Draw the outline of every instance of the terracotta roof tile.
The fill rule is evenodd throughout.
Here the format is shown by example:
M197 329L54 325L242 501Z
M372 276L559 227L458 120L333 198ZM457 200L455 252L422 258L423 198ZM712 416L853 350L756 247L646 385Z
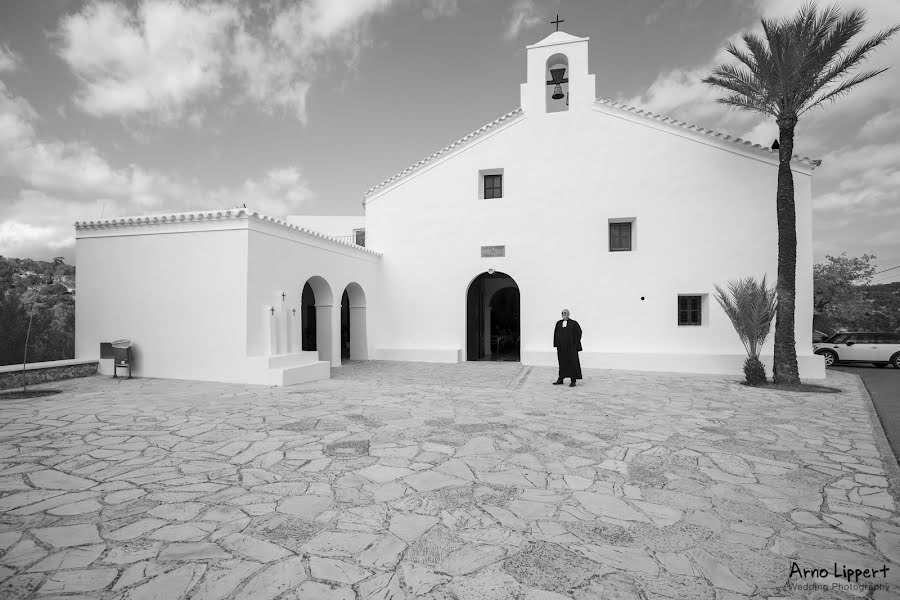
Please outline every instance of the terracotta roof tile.
M653 120L665 123L714 138L736 144L745 148L750 148L777 156L776 150L716 131L647 111L622 103L606 99L598 98L594 104L618 109ZM370 188L365 192L366 196L402 179L449 152L469 143L476 138L500 124L523 113L522 109L518 108L502 116L474 131ZM821 160L815 160L808 157L801 157L795 154L792 160L806 165L814 169L821 164Z
M379 252L306 228L244 208L232 208L169 214L123 217L94 221L77 221L73 224L77 230L102 229L118 227L137 227L154 224L174 224L186 222L218 221L241 218L254 219L265 222L269 222L304 235L315 237L381 257Z

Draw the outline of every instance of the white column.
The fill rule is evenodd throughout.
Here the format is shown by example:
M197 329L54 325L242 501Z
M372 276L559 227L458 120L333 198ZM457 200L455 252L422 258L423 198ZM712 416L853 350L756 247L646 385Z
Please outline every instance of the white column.
M359 306L350 305L350 360L368 360L367 341L366 310L365 305Z
M294 353L301 352L302 348L301 341L301 307L297 304L293 304L286 312L288 324L288 353Z
M340 316L338 311L338 319L337 326L335 326L333 305L324 305L316 304L316 343L320 361L326 361L330 362L332 366L340 366L340 345L334 341L340 339ZM337 350L337 359L333 356Z
M273 291L273 305L275 308L275 318L277 330L275 350L276 354L283 354L287 352L287 320L285 312L285 291Z
M275 315L273 306L264 306L262 313L263 349L265 355L270 356L277 353L277 320Z

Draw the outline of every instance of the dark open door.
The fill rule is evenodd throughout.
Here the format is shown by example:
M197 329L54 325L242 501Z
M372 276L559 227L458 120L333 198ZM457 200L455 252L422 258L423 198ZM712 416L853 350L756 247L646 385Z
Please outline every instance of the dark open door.
M468 291L467 302L467 360L477 360L483 357L484 339L484 319L483 310L484 280L483 276L478 276L471 284Z

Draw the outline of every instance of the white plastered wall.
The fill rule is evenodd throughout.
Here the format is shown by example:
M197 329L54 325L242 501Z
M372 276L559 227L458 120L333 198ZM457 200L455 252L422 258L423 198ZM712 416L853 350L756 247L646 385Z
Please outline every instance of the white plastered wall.
M739 374L745 353L728 319L713 298L715 284L750 275L775 281L777 261L775 200L776 162L704 135L596 105L551 114L532 111L496 127L470 143L367 198L367 242L384 254L377 316L378 358L448 361L465 354L466 290L473 277L491 268L512 275L520 289L523 363L555 365L551 329L564 305L584 328L583 366ZM824 378L824 367L810 350L812 273L810 174L806 167L794 170L798 220L796 340L803 378ZM634 217L637 243L633 252L608 252L608 221ZM704 324L697 327L677 326L677 295L705 294ZM504 198L488 200L478 198L478 171L488 169L504 169ZM480 246L506 245L505 258L480 258ZM764 361L771 362L772 340L763 351Z
M76 304L76 358L100 358L100 343L122 338L131 339L134 345L132 375L197 380L234 381L243 369L246 343L246 299L247 231L239 229L212 229L205 231L178 231L176 226L165 225L155 226L147 225L139 233L124 228L100 233L80 233L76 242L76 284L78 297ZM101 367L105 374L112 374L112 361L102 360ZM120 377L127 371L119 369Z

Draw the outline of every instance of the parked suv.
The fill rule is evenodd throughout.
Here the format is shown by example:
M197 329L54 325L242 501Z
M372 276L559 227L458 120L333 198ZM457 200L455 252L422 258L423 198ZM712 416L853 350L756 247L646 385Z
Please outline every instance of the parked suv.
M878 367L884 367L891 363L895 368L900 369L900 333L887 333L851 332L836 334L823 342L813 344L814 353L824 356L826 366L830 366L838 362L851 363L871 363Z

